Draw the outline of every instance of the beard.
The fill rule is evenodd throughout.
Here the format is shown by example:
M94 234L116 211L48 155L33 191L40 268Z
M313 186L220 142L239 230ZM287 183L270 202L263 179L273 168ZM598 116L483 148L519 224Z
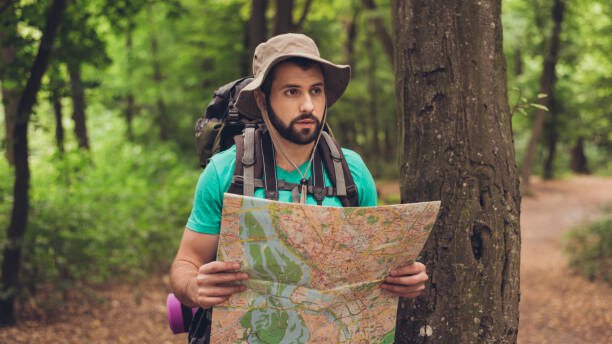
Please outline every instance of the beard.
M311 113L302 114L295 118L287 125L285 125L268 104L267 109L271 123L282 137L291 142L300 145L306 145L315 141L322 127L322 122ZM314 130L309 128L297 129L297 122L302 120L311 120L315 122L315 126Z

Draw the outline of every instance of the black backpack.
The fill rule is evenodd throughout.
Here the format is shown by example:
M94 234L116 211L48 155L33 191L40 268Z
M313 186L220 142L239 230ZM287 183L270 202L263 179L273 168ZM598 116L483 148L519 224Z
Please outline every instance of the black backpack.
M241 195L252 196L256 187L265 188L266 199L278 200L279 190L291 190L293 200L297 201L301 184L288 183L276 177L276 163L272 141L265 125L262 120L251 120L240 113L235 105L240 90L250 82L253 78L241 78L218 88L213 94L213 98L207 107L204 116L198 119L195 126L196 148L201 166L204 168L213 155L236 145L236 162L231 184L227 192ZM307 187L308 193L313 195L320 206L326 196L337 196L345 207L359 206L357 189L342 151L332 135L326 123L313 158L311 178L302 181ZM194 316L189 329L189 344L209 344L212 310L199 308ZM332 186L326 187L324 183L324 169L326 169Z

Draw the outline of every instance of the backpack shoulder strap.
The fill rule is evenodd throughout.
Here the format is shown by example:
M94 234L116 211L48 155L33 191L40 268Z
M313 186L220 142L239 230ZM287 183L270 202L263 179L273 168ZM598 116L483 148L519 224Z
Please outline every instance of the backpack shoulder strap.
M344 206L358 206L359 201L358 196L357 189L345 158L339 146L331 136L331 135L324 131L323 130L322 135L323 140L320 141L319 147L323 162L329 174L330 180L336 191L334 195L338 196Z
M277 200L279 196L278 189L278 182L276 172L276 164L275 153L269 131L263 131L262 129L261 139L259 147L262 156L263 164L263 173L262 173L264 188L265 186L266 199Z
M253 196L256 184L262 173L262 162L261 149L257 148L261 139L261 132L254 126L248 126L244 131L242 135L238 135L234 137L236 148L236 158L233 176L228 192L241 195L249 196Z

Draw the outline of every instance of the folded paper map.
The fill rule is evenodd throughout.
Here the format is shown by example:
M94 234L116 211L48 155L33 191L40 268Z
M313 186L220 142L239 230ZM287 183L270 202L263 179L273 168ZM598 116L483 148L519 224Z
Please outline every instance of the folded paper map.
M247 291L236 294L213 310L211 343L393 343L395 328L398 297L378 288L391 269L409 264L414 261L425 243L438 213L440 202L430 202L373 207L348 208L316 206L278 202L229 194L225 194L217 260L241 262L241 270L248 273Z

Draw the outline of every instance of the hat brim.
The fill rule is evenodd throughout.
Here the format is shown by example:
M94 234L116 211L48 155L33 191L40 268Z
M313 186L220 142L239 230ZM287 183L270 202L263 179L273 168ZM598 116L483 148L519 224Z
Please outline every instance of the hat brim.
M331 107L342 95L345 91L349 83L351 74L349 65L337 65L319 57L312 55L295 53L297 54L288 54L280 56L270 62L265 68L263 72L258 75L240 91L238 98L236 102L236 106L241 113L251 119L257 119L261 118L261 114L258 108L255 100L254 91L260 87L273 67L277 64L289 58L298 57L309 59L319 63L322 69L325 80L325 88L327 107Z

